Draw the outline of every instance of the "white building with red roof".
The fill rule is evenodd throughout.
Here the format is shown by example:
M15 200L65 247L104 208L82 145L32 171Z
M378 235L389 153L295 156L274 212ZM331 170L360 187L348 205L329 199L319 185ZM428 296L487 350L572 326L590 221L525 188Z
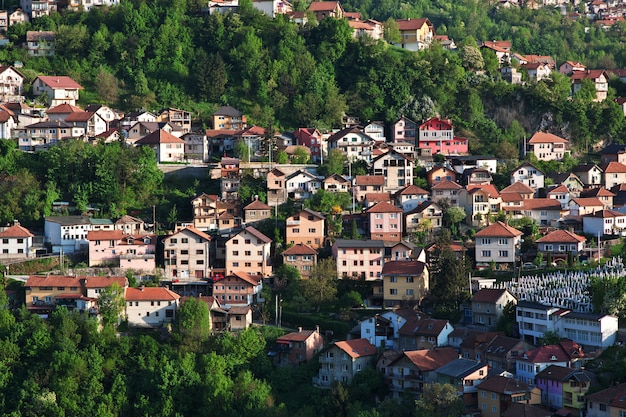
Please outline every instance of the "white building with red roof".
M610 163L603 164L599 167L603 170L604 186L607 188L611 188L616 185L626 183L626 165L618 162L608 162Z
M434 202L438 202L445 199L449 202L451 206L457 206L459 203L459 194L463 187L457 183L447 180L443 180L431 186L431 198Z
M324 388L330 388L333 382L350 383L355 375L363 370L375 360L377 353L377 348L366 339L362 338L343 341L339 341L332 344L320 355L319 359L321 366L317 376L313 378L313 385Z
M500 210L502 200L500 194L494 184L486 184L482 185L469 185L459 191L459 205L464 208L467 216L466 221L474 226L479 226L487 223L490 215L496 215Z
M16 222L14 225L4 228L0 232L0 259L18 259L27 258L35 255L33 247L33 241L34 235L27 229Z
M83 87L71 78L67 76L39 76L33 81L32 91L34 96L40 96L45 94L51 106L56 106L65 103L70 104L74 106L79 98L79 91L83 89Z
M408 212L414 209L421 203L429 199L429 192L415 185L410 185L398 191L394 194L394 197L396 205L402 208L404 212Z
M622 236L626 235L626 214L617 211L604 209L595 212L595 213L582 216L583 229L583 233L590 234L594 236L603 235L618 235Z
M221 304L227 307L234 305L250 305L257 302L263 286L263 277L260 275L256 275L241 271L236 271L227 275L223 278L219 277L214 278L213 295Z
M506 268L515 262L517 248L521 241L522 232L502 222L498 221L477 232L475 236L476 254L476 259L477 267L486 267L493 261L502 268Z
M566 154L569 141L553 134L545 132L536 132L527 143L527 152L535 155L537 159L542 161L561 160L564 156Z
M523 356L517 358L516 369L516 375L519 380L528 384L534 385L537 374L549 366L554 365L572 368L580 366L580 361L584 359L585 355L581 346L571 340L564 339L557 344L544 346L538 348L527 352Z
M166 323L170 323L174 321L176 311L179 304L180 296L172 291L164 287L142 287L136 288L128 287L125 292L126 308L126 315L129 325L135 327L159 327Z
M185 158L184 147L185 141L161 129L159 129L134 142L136 146L147 146L153 149L156 155L156 159L158 163L169 162L182 162Z
M580 71L574 71L571 76L572 88L572 95L575 95L582 87L583 80L591 80L595 86L596 94L594 101L602 101L606 99L608 94L608 85L609 77L605 70L600 69L590 70L587 70Z
M576 216L580 216L588 214L592 214L598 211L602 210L606 208L603 202L599 198L595 197L580 197L578 198L573 198L569 201L568 206L571 215Z
M550 253L554 262L560 261L566 263L569 253L576 257L583 249L586 241L585 237L581 236L567 230L555 230L544 236L536 241L538 245L538 251L545 254Z
M331 17L339 19L343 19L344 11L339 1L313 1L310 5L307 11L313 12L319 22L327 17Z

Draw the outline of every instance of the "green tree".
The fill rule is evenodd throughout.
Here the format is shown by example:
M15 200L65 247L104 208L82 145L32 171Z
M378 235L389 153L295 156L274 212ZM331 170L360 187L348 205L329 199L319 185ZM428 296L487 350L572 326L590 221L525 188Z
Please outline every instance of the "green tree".
M211 321L208 303L199 298L188 297L178 310L176 314L176 323L175 328L182 348L186 351L197 352L201 352L203 344L207 342L211 333Z
M288 164L289 162L289 158L286 152L284 151L280 151L277 156L276 161L279 164Z
M328 258L320 261L312 267L310 278L302 281L302 292L305 298L319 311L322 305L330 301L335 300L337 292L337 277L336 264L332 258Z
M398 24L396 20L391 17L385 21L383 26L385 31L383 32L385 41L389 43L399 43L401 40L401 35Z
M469 70L474 71L478 71L483 69L485 65L484 61L483 56L478 48L470 45L466 45L461 48L460 54L463 65L463 67Z
M97 300L98 310L104 326L116 326L119 321L125 306L125 292L123 287L116 283L113 283L101 291Z
M447 384L434 383L425 385L423 389L422 396L415 402L416 410L416 415L426 417L457 417L463 414L464 408L464 404L458 394L457 388L453 385Z

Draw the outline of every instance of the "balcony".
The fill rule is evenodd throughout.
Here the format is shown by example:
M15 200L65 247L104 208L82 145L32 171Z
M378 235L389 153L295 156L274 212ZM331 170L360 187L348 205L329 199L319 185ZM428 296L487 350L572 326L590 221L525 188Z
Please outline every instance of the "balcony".
M142 260L140 259L147 260L154 260L156 255L152 254L122 254L121 256L120 254L120 259L129 260L137 259ZM169 259L175 259L175 255L173 258L166 258Z
M300 225L300 220L287 220L286 222L286 226L296 226Z

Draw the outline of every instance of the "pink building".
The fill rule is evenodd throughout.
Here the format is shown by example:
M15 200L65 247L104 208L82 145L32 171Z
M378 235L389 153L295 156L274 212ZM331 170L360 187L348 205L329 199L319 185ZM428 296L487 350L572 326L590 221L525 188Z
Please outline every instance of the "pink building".
M332 252L337 264L337 274L340 279L364 279L368 281L380 280L384 261L385 246L382 240L359 240L337 239L332 248Z
M435 154L440 153L446 155L459 155L468 153L468 138L454 137L454 129L451 120L447 119L433 118L423 123L419 126L419 150L422 155Z
M314 128L298 128L294 134L297 141L297 145L305 146L310 150L313 163L320 163L322 158L322 135L318 129Z
M148 234L136 234L134 235L124 234L122 230L101 230L99 231L89 231L87 237L89 244L89 266L104 265L118 266L121 268L136 271L153 272L155 268L156 235Z
M401 241L402 237L402 208L394 206L391 204L384 202L379 202L371 207L366 211L369 223L370 239L378 239L386 241Z
M417 124L411 120L405 117L402 117L393 124L391 126L391 133L392 141L397 143L400 142L405 142L416 146L416 132Z

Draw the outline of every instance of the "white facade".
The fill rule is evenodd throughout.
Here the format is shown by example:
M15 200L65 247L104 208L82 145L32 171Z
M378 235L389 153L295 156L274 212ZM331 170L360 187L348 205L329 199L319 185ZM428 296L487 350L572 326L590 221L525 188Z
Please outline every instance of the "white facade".
M591 215L586 215L582 217L583 223L583 233L590 234L597 236L598 234L605 235L619 235L623 236L626 235L626 215L612 210L603 210Z
M536 190L544 187L544 181L545 177L544 173L539 170L533 166L529 164L524 164L511 173L511 184L514 184L516 182L521 182L526 185Z
M67 254L88 249L88 244L87 235L90 230L113 230L113 223L109 220L108 222L104 221L93 224L87 216L52 216L45 219L44 229L45 241L51 244L53 253L65 253Z
M322 181L314 175L304 171L300 171L288 177L285 183L286 185L286 191L288 196L293 199L299 200L311 198L322 186Z
M175 316L175 312L178 307L179 300L170 300L132 301L127 298L126 305L126 313L129 325L136 327L157 327L167 323L173 322Z

